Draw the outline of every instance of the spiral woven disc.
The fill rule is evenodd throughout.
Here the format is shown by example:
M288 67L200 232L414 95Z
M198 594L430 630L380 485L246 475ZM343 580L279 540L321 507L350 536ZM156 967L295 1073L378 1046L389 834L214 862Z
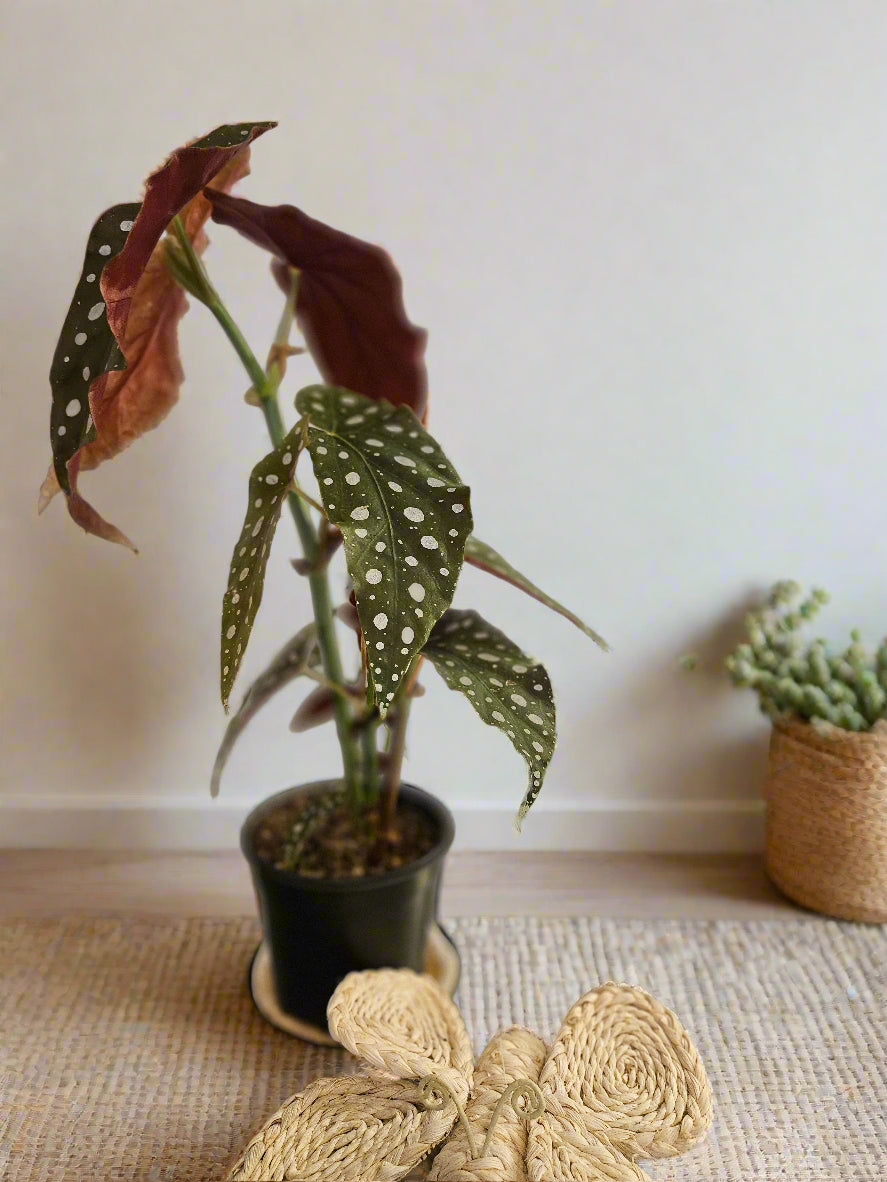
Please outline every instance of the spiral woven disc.
M452 1000L430 976L405 969L384 969L373 972L368 988L368 973L353 973L346 976L337 988L328 1006L329 1029L333 1037L371 1067L400 1079L420 1080L430 1075L443 1079L462 1103L467 1099L472 1077L473 1051L461 1014Z
M546 1101L545 1117L531 1123L528 1150L528 1177L535 1182L571 1182L576 1179L636 1179L646 1177L633 1163L635 1158L669 1157L686 1150L703 1136L712 1119L712 1102L709 1084L702 1062L686 1031L673 1013L641 989L609 983L585 995L570 1010L540 1076L540 1086Z

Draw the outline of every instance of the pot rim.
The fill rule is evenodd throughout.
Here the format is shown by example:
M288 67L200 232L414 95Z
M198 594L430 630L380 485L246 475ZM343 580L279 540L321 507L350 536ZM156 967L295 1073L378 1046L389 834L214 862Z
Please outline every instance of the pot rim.
M828 749L835 749L842 743L859 748L870 747L883 750L887 745L887 729L881 728L862 731L853 731L825 721L815 722L804 718L792 711L772 720L772 729L811 746L816 746Z
M444 857L452 844L455 831L454 819L449 809L438 797L412 784L402 783L399 790L405 798L417 806L438 825L439 835L431 849L420 858L403 866L376 875L324 877L307 876L279 868L259 857L254 847L253 836L257 823L280 802L294 794L306 793L340 784L341 780L329 779L291 786L264 799L251 810L243 822L240 832L240 847L248 863L276 882L314 893L337 892L349 892L357 893L385 888L412 877L428 865Z

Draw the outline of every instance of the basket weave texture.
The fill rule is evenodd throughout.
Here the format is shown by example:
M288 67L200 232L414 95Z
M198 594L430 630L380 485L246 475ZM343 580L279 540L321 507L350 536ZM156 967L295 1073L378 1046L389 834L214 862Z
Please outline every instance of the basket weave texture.
M808 908L842 919L887 923L887 727L857 734L834 727L814 726L797 718L775 721L771 737L767 778L766 863L769 876L785 894Z
M673 1157L702 1139L712 1120L712 1097L705 1070L690 1037L674 1014L642 989L609 983L584 995L570 1008L551 1049L529 1029L512 1027L492 1039L475 1068L470 1040L457 1008L432 978L401 970L375 970L347 975L334 994L327 1009L331 1033L359 1058L370 1075L320 1079L288 1100L250 1141L231 1169L228 1182L349 1182L396 1182L425 1164L436 1147L442 1146L428 1177L446 1182L645 1182L647 1176L634 1159Z

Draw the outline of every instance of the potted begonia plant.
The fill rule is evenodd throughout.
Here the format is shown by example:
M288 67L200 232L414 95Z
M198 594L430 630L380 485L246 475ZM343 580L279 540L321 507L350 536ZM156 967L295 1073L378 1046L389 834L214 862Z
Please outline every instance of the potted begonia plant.
M501 730L525 759L530 773L517 824L538 796L555 745L555 706L546 669L475 612L450 606L464 561L496 575L562 614L602 646L599 636L474 536L469 489L428 429L425 333L406 319L398 273L384 250L323 224L290 205L267 207L230 194L247 172L250 144L274 123L228 124L175 151L147 180L142 201L115 206L99 216L90 233L81 274L50 371L52 466L41 490L41 509L61 490L73 520L91 534L134 548L128 538L84 500L79 475L117 454L162 419L176 402L183 377L175 334L189 294L211 312L244 365L251 386L246 398L265 416L272 447L251 465L243 524L234 547L221 613L220 686L226 709L259 606L271 544L284 505L294 521L303 554L292 564L309 585L314 619L299 627L248 690L228 726L211 779L215 796L228 752L245 725L271 697L299 678L309 690L295 714L292 730L334 722L343 764L329 781L287 789L256 807L243 826L241 843L255 882L277 1005L282 1014L322 1027L330 993L350 970L384 966L424 967L435 920L443 859L454 835L451 815L441 801L401 780L407 720L422 666L432 666L486 723ZM285 301L267 363L262 366L213 285L202 260L207 219L234 229L272 257L271 269ZM289 342L296 324L323 380L296 393L293 422L283 417L279 395L289 355L303 350ZM334 596L330 573L341 550L347 579L343 596ZM317 490L302 488L299 462L313 469Z

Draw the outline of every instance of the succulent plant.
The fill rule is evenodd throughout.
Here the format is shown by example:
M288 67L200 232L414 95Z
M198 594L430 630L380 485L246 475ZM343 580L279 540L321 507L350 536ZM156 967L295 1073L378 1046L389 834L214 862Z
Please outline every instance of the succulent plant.
M850 731L869 731L887 712L887 638L872 656L862 644L859 631L853 630L849 647L841 653L830 653L824 639L818 638L805 645L802 632L830 597L822 589L814 589L805 597L797 582L782 581L775 584L765 604L745 617L747 637L725 661L734 685L754 689L763 712L774 719L791 713L809 721L822 720Z

